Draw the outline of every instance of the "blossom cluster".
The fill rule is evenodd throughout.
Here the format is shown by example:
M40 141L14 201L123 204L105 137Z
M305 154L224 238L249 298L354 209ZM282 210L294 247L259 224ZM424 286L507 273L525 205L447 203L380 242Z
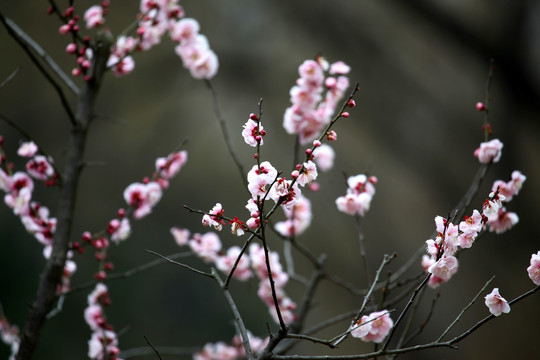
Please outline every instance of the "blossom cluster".
M14 164L6 161L6 156L3 150L3 138L0 136L0 189L5 192L4 203L19 217L27 232L33 235L44 247L43 254L47 260L50 256L57 222L56 218L50 216L50 212L48 208L37 201L33 201L33 194L35 185L33 179L44 182L46 186L54 186L60 180L54 169L52 158L40 154L38 146L32 141L25 142L20 145L17 152L19 156L29 159L26 164L26 171L19 171L13 172ZM58 294L69 290L70 278L77 268L76 263L71 260L73 254L70 250L67 254L68 259L65 265L62 278L62 282L58 287Z
M118 339L111 325L107 323L102 308L110 303L106 286L102 283L107 277L107 272L113 269L113 263L107 260L107 253L111 241L118 245L122 241L126 240L131 235L131 227L130 218L140 219L151 213L152 209L161 199L163 191L169 186L169 182L181 169L187 161L187 151L178 151L170 154L166 157L156 159L154 172L152 178L144 178L142 183L137 182L129 185L124 191L123 196L128 206L127 210L123 208L118 210L117 217L109 221L106 231L93 234L87 231L82 234L82 245L74 241L72 248L82 253L86 244L95 250L95 258L99 263L99 269L94 276L97 283L95 290L89 295L87 308L85 312L85 320L93 332L89 344L89 357L93 359L117 359L118 351Z
M356 338L359 338L364 341L369 342L381 343L389 333L394 324L387 310L375 312L368 315L364 315L352 326L351 335Z
M347 194L336 199L336 203L338 210L347 214L364 216L365 212L369 210L372 199L375 193L375 188L374 186L378 181L375 176L367 176L363 174L348 177L347 182L348 187Z
M108 289L106 285L102 283L97 283L95 289L88 295L88 305L84 312L84 316L85 320L93 332L88 343L88 358L102 360L104 359L121 360L118 356L119 352L117 335L111 324L108 323L104 312L104 308L110 305L111 301L108 293Z
M344 75L349 73L351 67L340 61L330 65L325 59L319 56L314 60L306 60L299 68L299 73L300 77L290 91L290 99L292 104L285 112L283 122L283 126L288 133L298 135L300 144L304 145L315 139L321 132L325 125L329 124L339 102L342 98L349 85L348 77ZM329 76L324 75L328 71Z
M245 350L243 346L241 335L237 335L233 338L232 345L228 345L224 342L208 343L204 346L202 350L193 355L193 360L234 360L242 358L245 358ZM250 347L253 353L260 354L269 342L269 338L262 339L255 336L249 331L247 331Z
M193 77L199 79L210 79L216 74L219 66L217 56L210 48L207 38L199 32L199 24L195 19L185 18L184 8L178 4L178 0L141 0L139 10L136 31L133 35L122 35L116 38L106 65L118 76L126 75L132 72L136 66L132 54L136 51L147 51L160 43L163 36L167 34L177 45L175 51L182 60L184 67L188 68ZM67 53L76 56L77 66L72 71L72 75L77 76L83 75L86 81L90 78L89 74L93 55L90 36L85 36L80 44L76 41L69 43L66 48ZM110 1L104 0L98 5L93 5L85 11L83 18L87 29L103 29L108 32L105 27ZM80 29L78 23L80 16L75 13L73 6L69 6L61 15L65 22L59 29L60 34L77 34Z
M426 241L428 255L424 255L422 259L422 265L426 271L432 274L427 285L435 287L447 281L457 272L459 264L456 255L458 249L470 248L481 231L487 228L491 231L501 233L509 229L518 222L518 216L514 213L507 211L502 203L506 203L518 194L526 177L518 171L513 171L511 180L507 182L500 180L495 181L492 187L492 191L484 202L481 212L474 209L471 216L466 216L458 225L452 224L449 220L437 215L435 219L437 236Z

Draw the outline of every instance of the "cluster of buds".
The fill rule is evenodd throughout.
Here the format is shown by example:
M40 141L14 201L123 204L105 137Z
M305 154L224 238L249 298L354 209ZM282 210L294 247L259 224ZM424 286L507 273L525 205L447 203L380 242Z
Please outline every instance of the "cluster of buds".
M111 301L108 293L108 289L106 285L102 283L98 283L93 291L88 295L88 307L85 309L84 316L86 322L92 330L92 334L89 343L88 357L92 359L102 359L119 360L118 356L120 352L118 345L118 338L112 325L108 323L105 315L104 308L110 305Z

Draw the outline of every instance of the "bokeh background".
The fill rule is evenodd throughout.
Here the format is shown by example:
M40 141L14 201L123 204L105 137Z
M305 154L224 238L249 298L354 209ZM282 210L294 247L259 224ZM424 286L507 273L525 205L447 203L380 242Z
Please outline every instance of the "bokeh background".
M287 173L292 167L293 138L282 129L282 116L289 103L289 90L296 80L298 64L320 53L331 62L341 60L352 66L350 80L361 85L351 117L336 124L339 140L333 144L337 154L334 170L320 176L321 192L308 194L314 209L313 226L298 240L317 254L327 253L327 270L359 286L365 286L354 220L336 210L334 200L345 192L342 171L352 175L369 171L380 178L372 207L363 220L370 265L373 273L385 253L397 252L399 256L388 269L396 269L412 255L434 230L434 216L448 214L465 192L478 166L472 154L483 138L480 128L484 116L475 110L475 103L482 100L491 57L497 62L491 92L490 121L496 136L504 143L502 160L491 168L474 205L477 209L495 179L509 180L512 170L519 169L528 177L522 192L508 207L519 214L520 224L500 237L489 233L461 257L460 270L448 284L426 292L416 325L423 320L433 296L441 292L431 322L416 342L433 341L492 275L503 296L510 300L534 286L525 273L532 253L540 250L536 221L540 197L540 111L540 2L529 0L501 1L478 0L336 1L238 1L183 0L186 16L198 19L221 63L218 75L212 80L237 152L247 168L251 167L253 149L244 144L239 132L249 113L256 112L259 98L264 97L264 125L267 132L262 157ZM179 251L168 230L172 226L188 227L192 232L205 232L198 216L185 212L183 205L206 210L221 201L229 216L249 217L244 207L248 195L228 152L213 112L211 94L202 81L193 80L174 53L172 41L165 39L148 53L137 53L135 73L120 79L108 74L96 106L97 117L92 126L86 158L99 164L85 170L79 193L73 241L85 230L100 231L124 204L122 194L124 187L152 173L155 158L166 155L186 138L189 160L151 216L133 224L133 234L123 245L111 249L110 257L119 272L155 260L144 248L168 255ZM207 342L230 341L235 332L232 317L215 283L169 264L152 270L108 284L113 302L106 314L119 333L121 350L147 346L144 335L156 346L199 347ZM0 31L0 81L19 68L13 80L0 89L0 112L25 129L62 166L70 124L53 90L3 27ZM537 346L540 317L540 301L537 294L513 307L511 313L492 321L461 343L458 350L438 349L402 356L408 359L524 358ZM8 319L22 327L44 263L42 248L25 230L6 206L0 207L0 300ZM66 299L63 312L45 324L35 359L85 359L90 331L82 318L88 291L80 291ZM74 64L64 52L68 39L58 34L59 19L46 15L47 5L27 1L1 2L0 9L43 46L68 73ZM319 289L309 325L360 306L362 300L327 282ZM231 288L249 328L258 336L266 336L267 310L256 295L257 283L234 283ZM106 24L117 35L136 18L138 1L113 1ZM294 348L297 354L352 354L373 349L372 345L349 339L336 351L308 343ZM73 278L73 286L89 281L96 267L91 251L76 257L79 269ZM457 334L488 314L481 297L452 334ZM2 121L0 130L12 160L21 137ZM58 191L38 186L35 197L55 212ZM303 286L291 280L287 292L300 302ZM309 278L311 268L297 255L297 271ZM221 236L225 246L242 243L226 231ZM318 335L330 338L348 325L343 323ZM96 1L75 1L76 11L81 13ZM185 262L204 269L208 266L193 257ZM282 241L272 236L271 248L281 251ZM0 345L0 357L8 356L8 348ZM166 356L162 358L187 358L191 356Z

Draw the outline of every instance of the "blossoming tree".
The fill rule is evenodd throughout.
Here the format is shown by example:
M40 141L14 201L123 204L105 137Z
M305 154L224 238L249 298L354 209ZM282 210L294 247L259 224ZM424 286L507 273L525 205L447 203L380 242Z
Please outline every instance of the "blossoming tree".
M280 123L292 144L288 163L280 163L271 156L276 126L267 119L264 99L253 102L253 109L243 111L246 122L231 124L225 120L214 84L221 64L201 26L177 0L142 0L131 22L116 34L108 25L108 18L114 16L114 5L108 0L88 7L70 0L68 6L49 0L48 14L57 20L58 35L65 39L65 53L72 61L66 70L7 15L0 13L6 32L25 52L54 89L70 126L63 162L60 166L38 139L3 113L2 120L19 135L19 139L0 138L0 188L4 193L4 203L28 234L37 240L44 259L34 298L30 302L26 320L19 325L10 320L10 312L0 308L0 331L13 359L31 359L42 342L47 323L64 315L65 309L82 290L86 293L79 319L87 325L87 338L69 340L80 345L90 359L123 359L153 353L157 356L187 352L195 359L317 359L321 353L328 359L391 357L434 348L451 348L465 341L486 323L500 316L512 316L511 310L540 289L540 252L523 254L523 277L531 279L530 286L509 297L502 283L492 287L493 279L479 284L477 294L461 301L453 310L456 314L432 340L418 342L417 337L430 323L439 295L434 295L430 305L421 298L455 280L462 261L473 261L461 255L483 245L483 238L495 238L518 225L519 215L512 211L510 202L526 186L527 176L515 169L507 179L497 180L487 187L481 186L489 170L502 159L504 135L496 139L489 124L491 64L484 99L475 106L483 118L477 144L463 144L478 161L478 171L459 203L442 214L433 213L434 223L431 239L415 241L410 258L402 259L379 238L378 246L385 247L384 256L373 257L364 229L369 226L370 209L377 200L376 191L384 191L377 176L369 169L353 168L334 173L334 163L339 154L333 146L347 136L347 124L355 117L362 94L359 84L350 81L351 60L338 61L318 55L298 63L298 77L289 90L289 104L283 111ZM127 271L116 272L115 248L128 248L137 231L136 222L152 217L162 198L167 197L176 177L185 175L190 144L179 138L173 151L157 157L150 172L127 183L119 195L124 203L97 228L84 224L80 233L74 223L88 161L84 153L98 115L97 107L106 77L125 77L136 71L138 58L164 41L173 44L171 51L193 79L207 86L208 103L213 103L217 124L207 129L225 140L224 147L231 156L203 151L205 161L198 166L217 167L216 162L229 162L242 177L226 181L215 174L214 186L226 189L230 182L237 182L234 206L217 197L212 204L191 203L178 210L180 220L168 226L169 243L180 248L180 252L166 256L155 243L144 254L152 259ZM205 299L226 304L225 309L236 333L229 339L217 339L187 350L154 346L155 339L145 333L145 349L130 349L121 344L124 325L115 323L115 279L133 277L159 265L201 282L200 288L219 288L220 298ZM317 221L311 196L327 191L321 177L338 177L340 195L323 205L326 210L352 217L358 241L332 239L323 245L358 249L353 280L349 281L331 268L327 255L302 238ZM332 309L333 315L318 320L317 292L326 283L351 295L355 309ZM254 320L246 317L250 305L240 300L242 283L246 283L259 302L257 332L251 329ZM469 314L468 310L483 295L485 302L484 316L462 330L455 325ZM370 350L359 350L343 355L336 348L360 342L373 344ZM57 208L44 204L39 197L40 191L56 191ZM305 344L314 344L310 355L302 355L294 349ZM251 153L248 161L241 158L238 149L241 145ZM16 72L1 84L7 88ZM15 152L7 143L19 141ZM89 258L83 272L78 265ZM192 255L190 262L178 259ZM201 185L193 191L206 191Z

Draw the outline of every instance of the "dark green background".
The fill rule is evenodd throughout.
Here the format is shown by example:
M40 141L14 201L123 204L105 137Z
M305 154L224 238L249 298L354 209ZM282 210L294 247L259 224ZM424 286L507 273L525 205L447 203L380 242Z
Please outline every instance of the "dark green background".
M246 167L251 168L253 148L246 146L239 133L250 112L256 112L259 98L264 97L264 126L267 131L261 157L288 173L292 167L293 139L280 126L299 64L321 52L330 62L342 60L351 66L351 82L360 82L357 104L349 119L337 123L336 162L332 172L320 176L321 192L309 195L314 209L314 224L299 240L318 254L328 253L328 270L360 286L364 281L353 218L337 212L333 201L345 192L341 170L351 175L368 171L380 178L372 206L363 221L372 273L385 253L400 253L390 268L397 268L432 234L436 214L446 216L466 190L478 164L472 153L482 140L482 115L475 110L475 103L483 99L490 57L498 63L493 80L490 120L495 134L504 144L502 161L492 167L474 204L477 209L495 179L508 180L513 169L520 169L528 178L520 195L508 207L520 216L520 224L503 236L487 235L460 259L460 271L442 288L432 321L417 341L431 341L438 336L492 275L498 276L492 284L509 300L533 287L525 271L532 253L539 251L537 221L540 198L539 136L540 72L540 5L533 1L251 1L184 0L186 16L196 18L220 60L220 71L213 81L236 148ZM120 79L108 74L95 109L100 116L92 125L86 159L105 164L87 168L80 189L73 240L86 230L100 231L124 204L122 193L126 186L152 173L155 157L165 156L188 136L189 160L151 216L133 224L133 235L110 253L119 272L155 259L143 249L169 254L179 251L168 231L173 224L204 233L199 216L187 213L181 205L207 210L220 201L229 216L248 217L244 206L248 196L227 151L213 111L211 94L202 81L193 80L174 53L172 41L165 38L157 48L135 55L135 73ZM221 340L229 342L235 332L228 307L214 283L170 264L139 275L109 283L113 305L106 312L120 334L120 348L146 347L145 335L155 346L193 347ZM69 123L53 90L3 28L0 32L0 82L18 68L18 75L0 91L0 112L24 127L62 169ZM22 327L44 262L39 245L6 206L0 207L0 300L9 319ZM410 359L522 358L532 353L537 341L540 312L538 294L513 307L511 313L492 321L459 345L462 350L439 349L403 356ZM35 359L85 359L90 331L83 319L87 290L67 298L64 311L45 325ZM46 49L68 73L74 60L63 52L69 39L58 34L59 19L46 15L47 4L27 1L1 1L0 9ZM266 336L267 310L255 294L257 283L234 283L231 288L249 328L258 336ZM360 306L361 300L326 282L319 291L309 324ZM116 35L136 18L138 1L113 1L106 23ZM334 351L307 343L295 349L300 354L348 354L372 350L372 345L351 339ZM96 264L90 251L76 258L79 268L73 279L74 287L91 279ZM464 330L488 314L481 298L457 327ZM13 160L21 137L4 123L0 124L9 157ZM37 186L35 197L55 213L57 190ZM286 291L300 303L302 286L292 280ZM242 243L225 231L221 236L225 246ZM94 1L75 1L76 11L82 13ZM298 257L297 269L309 277L307 263ZM329 338L347 326L343 324L319 335ZM426 292L422 320L434 291ZM271 248L281 249L281 240L271 237ZM186 262L205 269L196 258ZM0 356L7 356L7 347L1 346Z

